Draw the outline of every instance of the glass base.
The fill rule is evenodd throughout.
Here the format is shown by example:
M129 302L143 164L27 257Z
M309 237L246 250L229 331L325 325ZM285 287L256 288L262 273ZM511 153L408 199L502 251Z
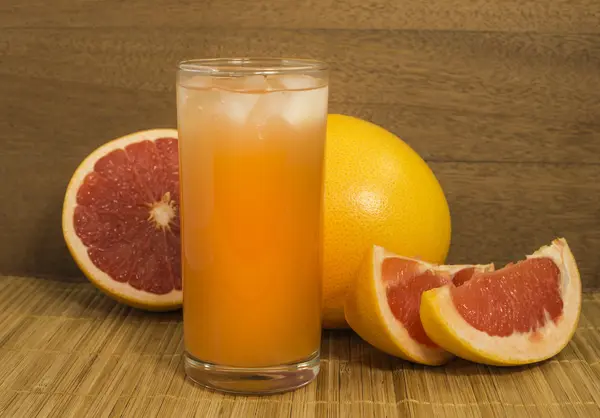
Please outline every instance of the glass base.
M320 361L319 352L300 362L268 367L250 368L223 366L204 362L195 358L186 352L184 356L184 366L186 375L195 382L209 388L228 393L253 395L270 394L293 390L309 384L318 375L320 368Z

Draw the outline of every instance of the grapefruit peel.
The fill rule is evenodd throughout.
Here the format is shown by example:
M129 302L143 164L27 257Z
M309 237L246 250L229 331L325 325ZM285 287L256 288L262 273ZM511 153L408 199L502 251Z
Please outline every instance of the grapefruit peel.
M553 241L551 245L544 246L526 258L550 258L559 269L559 287L563 302L563 313L556 323L548 318L544 326L533 333L515 333L509 336L492 336L473 327L460 315L452 301L450 284L423 293L420 310L421 321L427 334L436 344L457 356L478 363L501 366L525 365L545 360L559 353L570 341L577 327L581 308L581 286L580 275L573 255L565 239L561 238Z

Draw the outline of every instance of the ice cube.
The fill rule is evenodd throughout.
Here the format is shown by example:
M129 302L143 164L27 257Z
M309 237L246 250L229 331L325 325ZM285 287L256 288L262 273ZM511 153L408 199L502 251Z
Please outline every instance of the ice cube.
M275 91L269 93L259 94L259 98L250 117L251 122L260 128L262 126L266 125L271 117L279 115L287 102L284 91Z
M284 90L286 89L284 84L280 81L284 76L280 75L270 75L265 78L267 79L266 80L268 85L268 90L271 91L279 91Z
M286 91L282 93L286 95L285 103L280 110L280 116L293 126L297 126L303 123L317 120L325 118L327 113L328 86L320 88L302 91Z
M238 124L245 124L254 108L261 95L259 94L255 94L236 92L224 91L220 91L220 98L218 111L232 121Z
M220 104L220 100L219 91L210 89L201 89L185 88L180 86L178 89L178 104L177 113L179 124L183 130L188 131L198 132L202 131L202 127L214 114Z
M210 103L212 90L212 81L210 77L204 76L185 76L185 78L181 78L177 90L178 108L195 112L198 110L203 110L206 104Z
M193 93L189 93L190 97L193 97L194 101L189 105L194 107L195 110L203 112L205 114L209 114L213 108L219 104L220 95L218 90L207 89L209 90L205 90L197 91Z
M216 88L229 91L244 91L244 85L245 77L214 77L213 80L213 86Z
M183 87L179 86L177 86L176 92L177 102L177 106L180 108L184 106L185 106L189 96L187 89Z
M245 77L244 84L244 90L247 92L263 92L268 89L268 85L265 76L261 75L255 75L251 76Z
M275 76L269 77L270 81L272 81L273 85L278 86L277 90L278 89L293 90L302 90L314 88L318 87L318 81L314 77L306 75L279 75Z
M212 86L212 78L208 76L201 76L197 75L193 76L184 76L180 79L180 85L181 85L187 88L194 89L210 89Z

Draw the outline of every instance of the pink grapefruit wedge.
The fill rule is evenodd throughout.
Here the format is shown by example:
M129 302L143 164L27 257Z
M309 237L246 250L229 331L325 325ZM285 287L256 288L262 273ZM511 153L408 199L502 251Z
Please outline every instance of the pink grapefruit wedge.
M179 308L182 304L180 256L178 148L177 131L172 129L156 129L138 132L113 140L93 151L77 168L70 181L64 199L62 219L63 235L72 256L82 271L93 284L116 300L134 307L150 310L170 310Z
M469 281L459 287L449 284L423 293L420 311L420 317L426 333L437 345L458 356L476 362L493 365L518 365L534 363L550 358L560 352L572 338L578 323L582 298L580 276L574 257L565 239L556 239L550 245L542 247L524 260L493 272L483 272L474 274Z
M373 246L366 256L360 270L350 288L345 303L345 318L352 329L367 342L384 352L414 362L429 365L441 365L450 360L453 355L435 344L424 331L419 316L419 306L421 302L421 295L424 291L453 282L462 285L467 282L474 273L493 270L493 265L437 265L394 254L379 246Z

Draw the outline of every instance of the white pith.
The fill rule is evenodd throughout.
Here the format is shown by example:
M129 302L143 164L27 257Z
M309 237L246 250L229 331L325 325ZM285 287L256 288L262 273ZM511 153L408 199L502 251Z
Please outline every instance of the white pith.
M171 220L175 217L175 212L174 203L170 197L170 192L166 192L162 197L160 201L153 203L149 211L149 221L154 221L156 228L166 229L170 229L170 224Z
M558 239L548 246L543 247L526 258L549 258L554 261L560 271L560 287L563 300L563 316L556 323L550 319L548 313L546 325L536 331L534 339L531 332L517 333L506 337L492 336L473 327L459 314L452 300L449 285L435 290L438 316L457 338L466 346L486 357L499 359L507 363L519 364L551 357L560 351L569 341L578 321L581 303L581 282L575 260L565 240Z
M449 353L438 347L434 348L420 343L413 339L399 320L395 317L390 308L387 299L387 287L381 277L381 270L383 262L386 258L397 258L412 261L416 260L396 255L379 246L374 246L373 251L373 276L380 279L375 281L377 296L380 302L378 305L381 313L389 327L391 332L397 343L415 359L425 363L434 362L451 357ZM493 270L493 265L435 265L430 263L418 261L422 267L422 272L429 270L446 272L452 275L463 269L473 267L478 271L489 271Z
M107 274L96 267L89 257L86 247L75 232L73 221L75 208L77 207L77 193L84 179L94 168L95 163L101 158L114 150L124 148L130 144L146 140L153 141L160 138L178 138L177 129L156 129L137 132L108 142L91 153L78 167L70 180L65 196L62 223L63 233L68 246L80 267L89 277L95 283L110 293L126 296L128 300L139 304L146 305L168 306L181 304L183 291L174 289L167 294L159 295L136 289L127 283L120 283L113 279Z

